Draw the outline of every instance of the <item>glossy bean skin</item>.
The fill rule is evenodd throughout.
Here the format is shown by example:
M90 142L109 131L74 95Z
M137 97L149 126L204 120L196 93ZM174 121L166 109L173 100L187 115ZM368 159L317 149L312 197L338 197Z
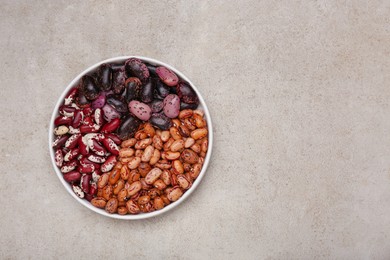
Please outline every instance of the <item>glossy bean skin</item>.
M125 63L125 68L129 75L132 75L140 79L142 83L143 82L146 82L150 77L149 71L145 63L139 59L135 58L129 58Z
M142 87L142 83L141 82L138 78L134 77L129 77L125 82L126 94L125 99L128 104L131 100L139 100L140 98L141 91Z
M176 87L176 90L179 97L182 102L189 104L199 104L199 100L197 95L190 85L184 82L180 82Z
M100 87L102 90L106 91L110 90L112 86L113 76L113 72L111 68L112 67L107 64L101 64L99 68L98 76Z
M166 130L170 128L172 124L171 120L167 117L164 115L153 113L149 121L153 126L157 128L162 130Z
M141 90L140 97L141 101L145 103L150 103L153 99L154 87L151 81L149 79L143 86Z
M81 91L88 100L94 100L99 96L100 90L94 78L88 75L86 75L82 77L81 82Z
M163 99L170 94L170 88L166 85L159 79L154 79L153 84L154 82L155 94L155 98L159 99Z
M105 210L109 213L112 214L117 212L118 204L118 200L116 198L113 198L109 199L105 206Z
M121 124L118 130L118 134L121 139L123 140L128 139L134 135L138 128L141 123L141 121L137 118L131 115L128 116L122 120Z
M100 197L96 197L97 198L93 198L91 201L91 204L96 207L99 208L100 208L104 209L107 203L105 199Z
M112 84L112 89L115 94L120 94L124 91L125 87L125 83L126 77L125 72L122 70L118 70L113 73Z
M124 113L128 112L128 107L125 103L118 99L113 95L108 95L106 99L106 102L113 107L117 111L120 113Z

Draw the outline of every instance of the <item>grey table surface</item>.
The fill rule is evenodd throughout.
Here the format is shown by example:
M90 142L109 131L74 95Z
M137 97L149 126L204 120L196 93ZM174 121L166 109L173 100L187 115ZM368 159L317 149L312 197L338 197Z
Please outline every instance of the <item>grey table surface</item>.
M1 83L0 200L0 259L7 259L243 259L390 259L390 251L390 1L382 1L204 1L3 1L0 10ZM215 141L211 164L202 183L186 202L167 214L143 221L123 221L106 218L90 211L75 201L66 191L54 173L48 153L48 131L49 121L55 102L66 86L78 73L100 60L121 55L143 55L161 60L178 68L196 84L208 104L214 124Z

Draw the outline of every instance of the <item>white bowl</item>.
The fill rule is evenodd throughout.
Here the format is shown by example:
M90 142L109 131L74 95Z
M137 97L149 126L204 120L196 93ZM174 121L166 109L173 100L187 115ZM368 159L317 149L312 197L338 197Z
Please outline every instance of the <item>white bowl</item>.
M198 90L192 82L181 72L169 65L160 61L146 57L136 56L123 56L112 58L102 61L91 66L84 71L80 73L77 77L73 79L60 96L54 109L51 117L49 131L49 148L51 161L57 176L70 195L87 208L97 213L111 218L131 220L150 218L164 213L174 208L183 202L194 191L201 181L209 164L212 151L213 139L212 121L206 104ZM208 151L201 171L199 175L192 185L190 189L186 191L180 199L172 203L160 210L148 213L142 213L135 215L130 215L108 214L105 210L94 207L91 203L84 199L81 199L75 195L70 184L63 179L63 175L55 164L54 156L54 152L52 145L54 138L53 132L54 128L54 120L59 115L58 112L59 107L61 106L68 91L78 83L83 75L87 74L94 71L103 63L113 63L122 62L130 58L138 58L150 64L164 66L172 70L181 78L190 84L197 94L200 101L199 109L204 111L208 127Z

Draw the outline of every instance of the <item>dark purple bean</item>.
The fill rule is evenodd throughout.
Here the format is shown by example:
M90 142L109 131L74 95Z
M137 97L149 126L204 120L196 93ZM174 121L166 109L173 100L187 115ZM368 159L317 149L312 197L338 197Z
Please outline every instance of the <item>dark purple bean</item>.
M88 100L93 100L97 98L100 92L100 90L97 85L94 78L88 75L86 75L82 77L81 88L82 91L85 96Z
M107 104L102 107L104 118L107 122L111 122L112 120L116 118L120 118L120 113L114 108L108 104Z
M125 87L126 86L124 86L126 78L125 72L120 70L121 71L116 71L113 75L113 82L112 89L115 94L121 94L123 91Z
M131 101L132 100L137 100L140 98L141 88L142 90L141 82L138 78L134 77L131 77L127 79L125 83L126 93L126 97L125 99L127 103Z
M191 104L198 103L199 101L196 93L189 84L182 82L181 82L177 85L176 90L178 95L180 99L181 100L186 103Z
M165 98L169 93L170 95L170 88L161 81L160 79L156 78L152 80L154 81L153 82L155 90L155 96Z
M119 112L121 113L125 113L128 112L128 109L126 104L113 95L109 95L108 97L107 95L106 102L109 104L113 107Z
M105 105L106 101L106 95L103 93L101 93L92 103L92 105L91 103L93 109L100 108L101 108Z
M111 67L107 64L101 64L99 68L99 71L98 76L101 89L106 91L111 89L112 85L113 73Z
M156 72L156 66L146 63L145 63L149 71L150 76L154 77L158 77L157 73Z
M154 126L162 130L167 130L172 126L172 122L169 118L162 114L160 114L154 113L149 120L150 123Z
M82 92L83 91L79 91L78 95L77 93L76 102L77 106L79 106L81 108L86 107L89 103L90 105L90 102L85 96Z
M150 79L149 81L146 82L146 83L142 88L140 97L141 101L145 103L149 103L153 100L153 96L154 88L152 83Z
M129 58L125 63L125 68L127 72L128 72L130 76L134 76L140 79L142 81L140 82L146 83L147 81L150 77L149 71L146 65L139 59L133 58Z
M136 116L129 115L121 121L121 124L118 130L118 134L121 139L124 140L128 139L134 136L135 133L140 125L142 121L135 117Z
M191 110L197 109L198 105L197 103L190 104L182 102L180 104L180 110L189 109L193 109Z
M124 71L125 65L124 63L111 63L110 65L111 69L115 72L120 70Z
M151 109L153 113L157 113L161 111L162 111L164 104L163 106L163 101L161 100L153 100L150 104Z

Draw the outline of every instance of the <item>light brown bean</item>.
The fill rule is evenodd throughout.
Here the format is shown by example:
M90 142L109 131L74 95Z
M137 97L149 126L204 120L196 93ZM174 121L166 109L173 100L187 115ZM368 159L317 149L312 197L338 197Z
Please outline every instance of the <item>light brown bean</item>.
M121 179L114 185L113 190L113 194L117 195L120 191L124 188L125 184L124 180Z
M136 148L134 149L144 149L149 145L152 143L152 139L150 138L146 138L142 140L141 140L136 143L134 147Z
M126 215L128 212L127 208L124 206L120 206L118 205L117 211L119 215Z
M117 198L119 202L121 201L125 201L125 200L127 196L127 190L128 189L124 188L120 190L117 196Z
M167 194L167 198L171 201L173 202L178 200L183 194L183 192L180 187L175 187L171 189Z
M194 144L195 144L195 140L192 138L190 137L186 139L184 145L185 148L189 148L190 147Z
M196 165L195 163L190 171L190 175L192 179L196 179L199 175L201 170L202 165L198 163Z
M137 168L141 162L141 158L139 157L132 157L132 158L129 162L127 166L128 166L128 168L132 170Z
M161 191L165 189L167 186L164 182L163 180L160 179L156 180L153 184L153 186L159 190L161 190Z
M145 129L143 129L145 133L146 133L148 137L154 137L155 133L155 130L153 126L149 123L145 123L144 128Z
M178 140L183 138L182 137L179 132L179 130L175 127L171 127L169 131L170 131L170 134L174 140Z
M161 173L161 178L163 182L167 185L170 185L171 183L171 173L167 170L163 170L162 175Z
M137 201L139 205L142 205L148 203L150 201L150 197L147 195L143 195L145 196L141 196L137 199L139 200Z
M134 155L134 149L130 148L123 148L119 150L119 156L122 157L130 157Z
M153 145L156 149L161 150L163 147L163 142L160 136L159 135L155 135L153 138Z
M172 138L171 138L165 142L163 146L163 150L165 151L169 151L170 149L170 147L175 140Z
M150 145L146 147L141 158L141 161L144 162L149 162L153 155L155 148L151 145Z
M147 175L152 168L149 164L145 162L141 162L138 168L138 170L141 176L144 177Z
M172 169L176 171L177 174L183 174L184 172L184 168L182 162L179 160L174 160L172 163Z
M150 185L151 184L152 184L161 176L162 172L162 170L158 168L154 168L146 175L145 180L145 182Z
M181 158L184 163L194 164L194 163L198 162L199 156L193 151L189 149L185 149L181 154Z
M190 148L192 150L197 153L200 153L201 149L201 146L198 144L197 143L193 144Z
M201 151L205 153L207 153L208 147L208 139L207 139L203 140L203 141L201 145Z
M149 162L150 165L153 165L157 163L160 158L161 154L159 150L158 149L154 149L153 155L152 156Z
M206 136L208 132L206 128L198 128L200 129L193 130L191 133L191 137L196 140L200 139Z
M130 197L134 195L139 192L142 188L142 185L140 181L136 181L132 183L131 183L128 189L127 190L127 196Z
M106 186L108 182L109 176L109 174L107 173L105 173L101 175L97 183L97 187L101 189L102 188Z
M106 203L105 209L108 213L112 214L117 212L118 204L118 200L115 198L110 198L112 199L108 200L107 205Z
M184 149L184 142L185 144L184 140L180 139L178 140L176 140L171 144L170 149L172 152L176 152L181 151Z
M198 115L199 114L194 114L193 117L195 120L195 124L197 128L202 128L206 127L206 123L202 116Z
M113 185L119 180L120 176L121 176L120 171L119 169L115 169L111 171L109 175L109 180L108 180L111 185Z
M162 209L164 206L164 202L162 198L160 197L156 197L155 199L154 197L153 203L153 207L157 210Z
M193 110L189 109L185 109L181 111L180 110L179 116L178 116L181 120L192 116L193 114Z
M170 136L170 132L168 131L162 131L161 134L161 139L163 142L167 142L169 140Z
M138 205L133 200L129 200L126 204L126 207L129 213L134 214L138 214L140 211L140 209Z
M126 166L128 165L123 165L120 171L121 178L126 181L127 180L128 180L130 173L130 171L128 167Z
M138 139L132 138L127 140L126 140L121 143L121 147L123 148L127 148L132 147L136 144L137 140Z
M179 119L175 118L176 119L172 119L172 121L173 127L178 128L179 125L181 124Z
M180 187L184 189L189 189L191 187L191 183L183 174L179 174L178 176L177 174L177 182Z
M161 195L160 197L163 201L165 205L169 205L170 203L170 201L165 194Z
M166 157L164 158L171 161L174 160L178 159L180 156L181 155L180 152L176 152L166 151L165 153L164 151L162 156Z

